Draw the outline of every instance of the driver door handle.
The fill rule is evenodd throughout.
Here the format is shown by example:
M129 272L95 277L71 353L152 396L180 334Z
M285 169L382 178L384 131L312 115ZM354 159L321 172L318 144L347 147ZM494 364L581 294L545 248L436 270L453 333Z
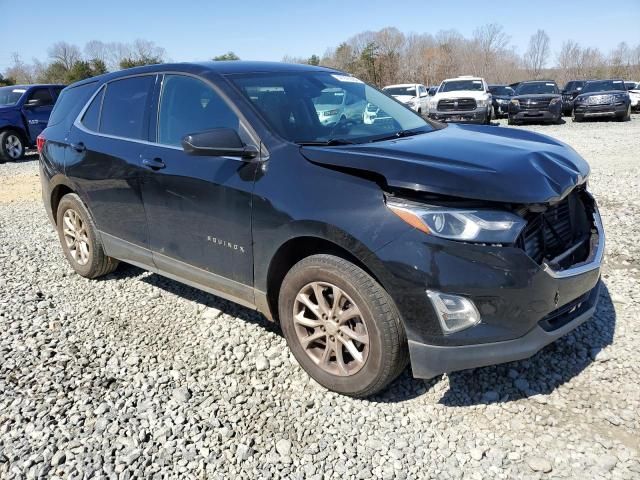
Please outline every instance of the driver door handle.
M156 158L152 159L143 158L142 163L144 166L153 170L158 170L162 169L166 167L166 165L160 158Z

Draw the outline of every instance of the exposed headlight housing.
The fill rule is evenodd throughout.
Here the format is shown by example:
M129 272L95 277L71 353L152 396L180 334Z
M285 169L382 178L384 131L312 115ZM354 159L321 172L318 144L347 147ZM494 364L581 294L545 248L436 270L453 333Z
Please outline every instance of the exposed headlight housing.
M515 106L518 107L520 106L520 103L518 99L511 99L510 103Z
M404 203L395 200L387 202L387 206L404 221L424 233L450 240L495 244L514 243L527 222L517 215L506 211L471 209L464 209Z
M553 105L561 102L561 98L557 97L559 98L554 98L550 101L549 105Z
M435 310L444 333L449 334L474 326L480 322L480 315L474 303L466 297L439 292L431 290L426 290L427 294Z

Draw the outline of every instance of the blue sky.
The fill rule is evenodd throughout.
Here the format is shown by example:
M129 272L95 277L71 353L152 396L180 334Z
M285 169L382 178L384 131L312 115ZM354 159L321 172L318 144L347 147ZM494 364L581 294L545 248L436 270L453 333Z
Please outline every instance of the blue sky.
M244 60L280 60L285 54L306 57L314 53L321 55L327 47L334 46L358 32L394 26L404 32L436 32L442 29L456 29L468 37L477 26L494 22L502 24L520 53L525 49L530 36L538 28L544 28L550 36L554 54L565 39L573 39L585 46L597 47L606 53L621 41L634 45L640 44L640 0L626 0L615 3L583 0L579 2L538 0L522 2L515 0L501 2L456 0L435 2L374 0L361 1L335 0L312 1L272 0L211 1L113 0L102 2L67 0L56 2L30 2L10 0L0 0L1 17L13 19L0 27L0 72L9 66L13 52L19 52L25 62L34 57L46 59L48 46L60 39L83 46L90 39L129 42L137 38L152 40L166 49L170 59L176 61L204 60L233 49Z

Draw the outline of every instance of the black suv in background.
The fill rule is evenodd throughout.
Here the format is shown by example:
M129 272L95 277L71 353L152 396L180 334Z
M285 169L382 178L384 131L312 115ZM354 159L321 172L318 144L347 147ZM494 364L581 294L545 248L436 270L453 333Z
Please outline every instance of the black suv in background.
M492 103L495 117L500 118L508 115L509 101L510 103L511 98L515 93L511 87L507 85L498 85L494 84L488 86L489 91L492 95Z
M620 121L629 121L631 118L631 102L630 97L623 80L595 80L586 82L580 94L575 98L574 102L573 121L579 122L589 118L600 118L605 117L614 118Z
M566 116L572 115L573 111L573 103L575 98L580 92L584 86L586 82L582 80L572 80L567 82L562 91L562 114Z
M279 322L290 349L302 367L323 386L345 394L365 397L382 389L411 362L414 376L428 379L441 373L526 358L591 317L596 307L605 237L595 201L587 190L588 165L573 149L554 139L527 131L486 126L444 125L427 120L355 77L329 68L256 62L215 62L140 67L86 80L65 88L38 143L43 200L68 262L82 277L97 278L115 270L122 260L252 308ZM370 123L349 122L325 125L320 101L327 93L347 95L383 113Z
M509 106L509 125L513 125L525 122L550 122L557 123L561 122L562 112L562 98L555 82L544 80L542 81L530 81L520 82L515 90L515 94L511 99Z

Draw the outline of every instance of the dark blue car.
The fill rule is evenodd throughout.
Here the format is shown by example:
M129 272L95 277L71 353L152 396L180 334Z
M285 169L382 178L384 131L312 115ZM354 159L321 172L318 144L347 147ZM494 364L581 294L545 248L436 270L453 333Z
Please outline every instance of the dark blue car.
M20 159L24 154L27 148L35 146L37 137L46 127L54 104L64 85L29 85L21 86L14 86L0 87L0 162Z
M475 125L446 125L426 120L382 92L343 72L320 67L252 62L217 62L140 67L86 80L64 90L38 143L43 200L69 263L79 275L93 279L114 271L122 260L255 309L279 324L298 363L319 383L335 391L359 397L375 394L400 374L410 359L414 376L428 378L446 372L526 358L588 319L595 310L605 238L596 204L587 189L588 165L573 149L555 139L524 130ZM353 102L382 113L369 123L358 119L326 124L326 94L349 96Z

